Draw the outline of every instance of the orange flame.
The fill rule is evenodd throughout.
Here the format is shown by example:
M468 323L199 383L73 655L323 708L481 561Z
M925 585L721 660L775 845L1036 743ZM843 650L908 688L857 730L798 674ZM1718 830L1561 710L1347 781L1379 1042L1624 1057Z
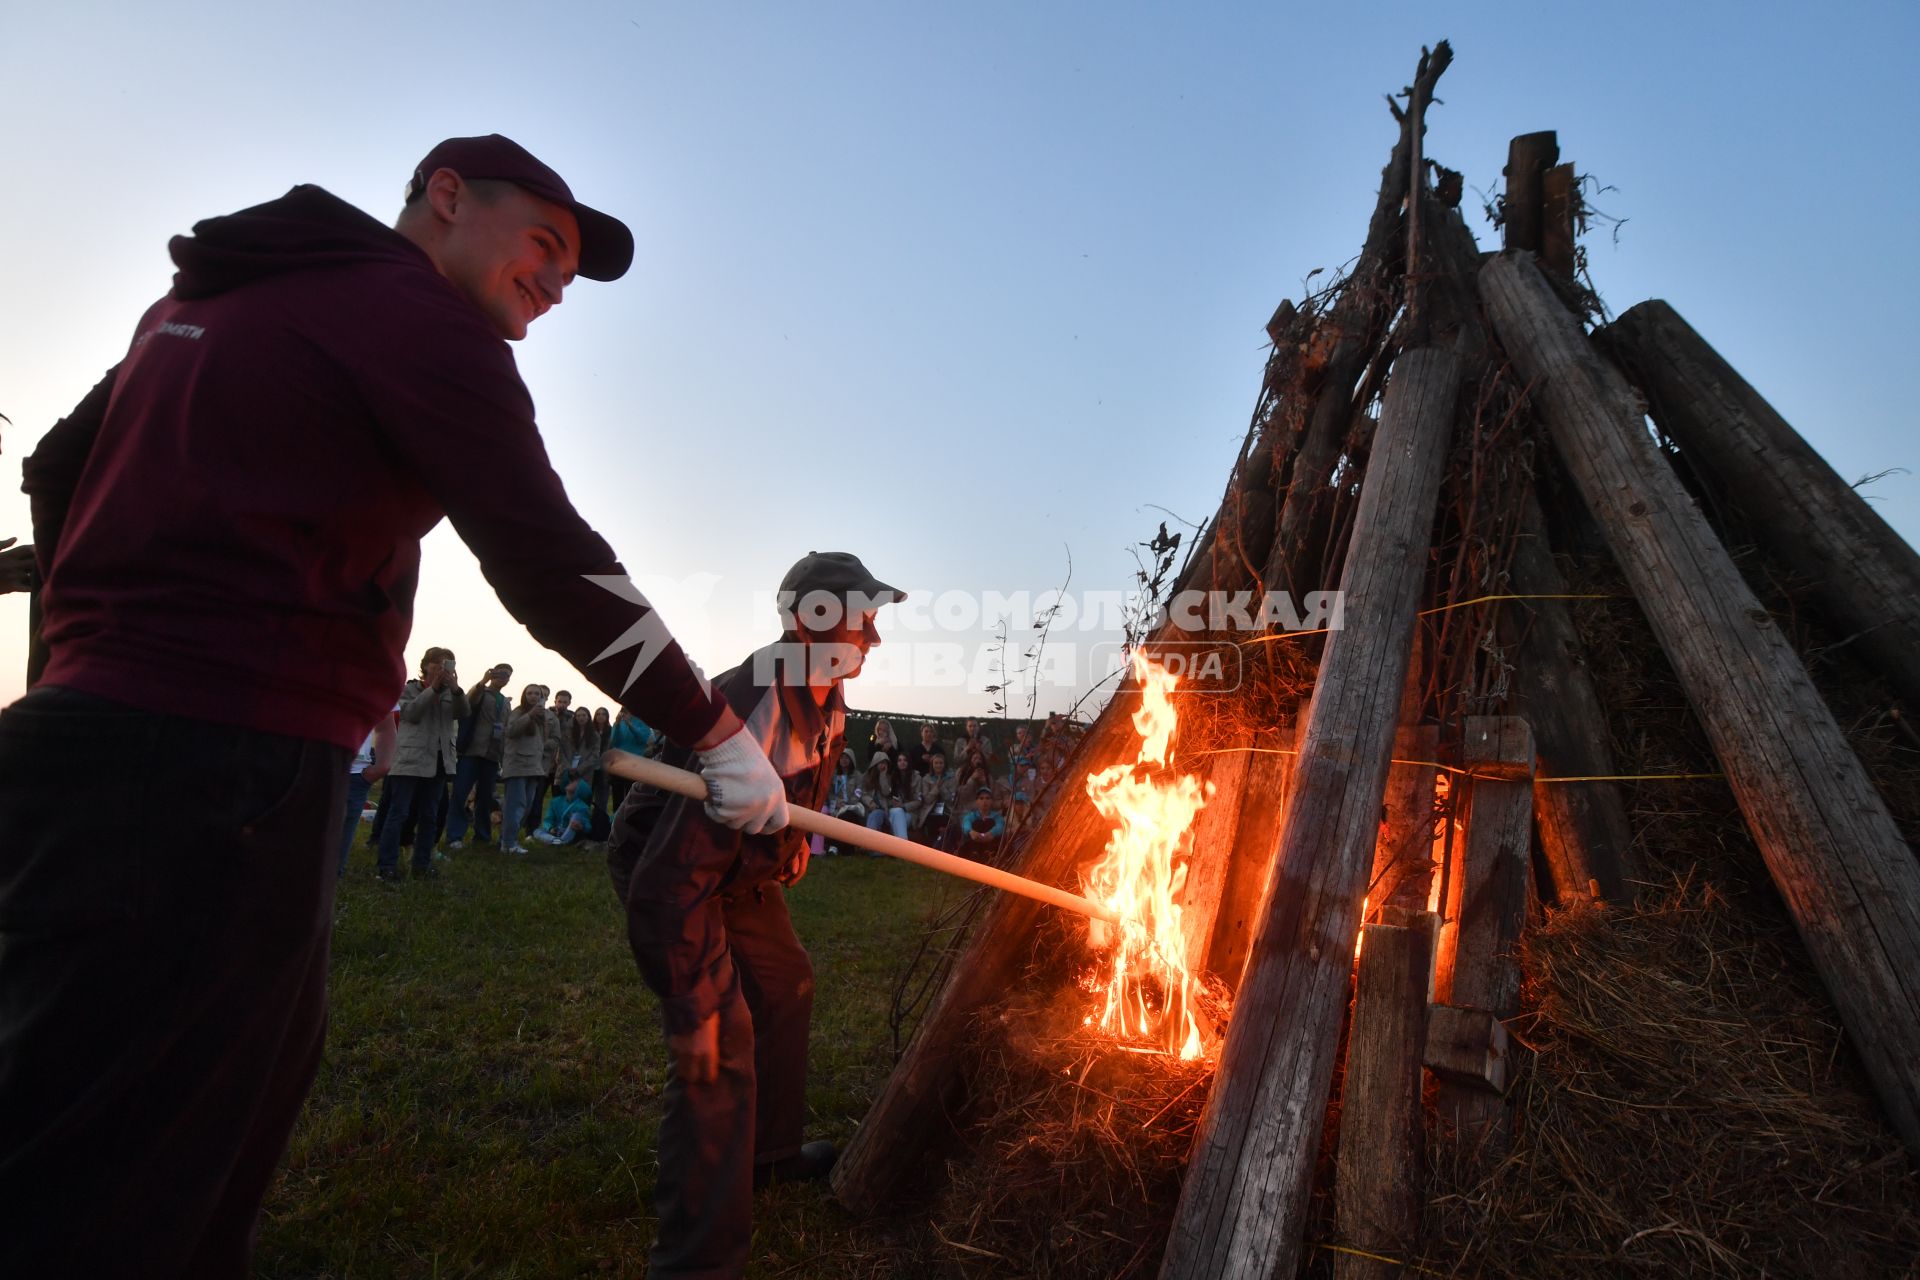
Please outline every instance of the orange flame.
M1143 739L1135 763L1118 765L1090 774L1085 784L1097 811L1117 824L1102 859L1084 873L1087 895L1115 911L1117 926L1094 922L1093 944L1111 949L1092 987L1106 996L1099 1026L1118 1037L1155 1040L1188 1061L1203 1056L1206 1043L1194 1008L1200 985L1186 964L1187 942L1182 929L1180 904L1194 819L1214 793L1213 784L1168 773L1171 739L1178 722L1170 697L1179 679L1135 650L1132 667L1142 695L1132 723Z

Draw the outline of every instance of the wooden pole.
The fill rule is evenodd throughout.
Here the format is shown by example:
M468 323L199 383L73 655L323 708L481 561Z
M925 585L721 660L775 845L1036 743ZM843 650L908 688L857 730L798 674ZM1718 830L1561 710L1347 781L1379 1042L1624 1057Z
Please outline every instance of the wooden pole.
M1335 1199L1339 1235L1348 1246L1373 1254L1404 1259L1416 1248L1425 1196L1422 1153L1422 1066L1425 1050L1432 929L1371 923L1363 927L1341 1107ZM1398 1265L1340 1253L1333 1264L1337 1280L1396 1280L1404 1273Z
M1526 722L1516 717L1468 717L1464 727L1463 762L1471 776L1465 781L1466 817L1459 914L1451 965L1442 969L1445 975L1438 998L1449 1005L1486 1010L1501 1021L1518 1014L1521 973L1517 951L1527 912L1531 846L1533 741ZM1506 1133L1504 1101L1496 1094L1443 1081L1439 1091L1439 1113L1464 1140L1503 1145Z
M1291 735L1268 731L1257 734L1242 786L1234 827L1234 841L1208 950L1207 968L1233 989L1239 985L1252 937L1269 889L1283 813L1283 796L1292 758L1280 749L1291 744Z
M1431 52L1424 51L1409 91L1409 111L1401 115L1401 130L1387 162L1362 249L1328 322L1336 341L1306 422L1279 512L1277 531L1261 578L1266 588L1299 594L1325 585L1308 579L1319 567L1319 540L1306 536L1320 507L1329 499L1333 471L1353 415L1355 385L1378 347L1381 330L1395 303L1395 263L1415 166L1416 136L1424 127L1424 108L1452 59L1451 45L1441 40Z
M1392 372L1342 577L1345 627L1330 637L1311 705L1306 741L1287 811L1264 917L1253 945L1207 1108L1202 1116L1161 1273L1168 1280L1292 1276L1298 1265L1317 1143L1325 1116L1339 1031L1346 1009L1359 907L1372 859L1402 682L1405 676L1444 463L1462 382L1460 362L1449 350L1422 348L1403 353Z
M1616 356L1648 400L1653 418L1689 461L1717 481L1732 505L1745 509L1755 536L1810 586L1839 631L1857 634L1858 651L1888 679L1913 710L1920 711L1920 555L1667 303L1654 299L1630 309L1598 336L1603 346Z
M1575 272L1575 188L1577 180L1572 163L1550 167L1541 177L1541 218L1539 260L1542 270L1571 285Z
M1374 917L1390 907L1421 911L1427 907L1433 872L1433 841L1436 769L1425 763L1393 763L1390 768L1384 802L1384 817L1369 885L1369 900ZM1430 725L1403 725L1396 731L1392 754L1397 761L1432 761L1437 758L1438 727Z
M1616 774L1605 712L1587 668L1583 648L1566 602L1552 598L1569 592L1548 546L1544 516L1531 490L1525 497L1511 569L1513 591L1532 597L1506 614L1523 633L1517 637L1516 678L1519 705L1534 733L1540 773L1548 777L1597 778ZM1535 786L1534 809L1554 897L1563 905L1598 898L1618 904L1631 898L1631 827L1618 782L1540 782Z
M1644 429L1641 409L1623 378L1600 358L1529 256L1507 252L1481 270L1482 296L1515 368L1526 378L1559 452L1598 522L1715 747L1757 845L1896 1130L1920 1159L1920 868L1792 648L1752 593Z
M1187 944L1186 964L1195 974L1203 970L1233 861L1242 802L1253 757L1254 733L1248 729L1236 735L1221 752L1208 762L1207 779L1216 790L1194 823L1192 845L1182 897L1181 922Z
M1506 186L1502 209L1504 241L1507 248L1538 251L1541 247L1543 227L1543 182L1546 171L1558 162L1557 135L1551 130L1516 136L1510 140L1508 160L1505 171Z
M790 826L796 830L828 837L951 875L1107 922L1118 920L1113 909L1079 895L999 869L802 807L790 808ZM604 771L628 780L703 802L707 797L707 784L699 774L616 749L604 754Z

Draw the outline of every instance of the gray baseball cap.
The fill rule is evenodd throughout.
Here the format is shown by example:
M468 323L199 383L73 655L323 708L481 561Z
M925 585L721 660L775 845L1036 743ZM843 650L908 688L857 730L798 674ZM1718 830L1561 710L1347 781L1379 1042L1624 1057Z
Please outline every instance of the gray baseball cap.
M858 595L874 606L904 600L907 593L878 580L855 555L845 552L810 552L791 567L781 581L780 592L798 600L813 592L823 592L843 598Z

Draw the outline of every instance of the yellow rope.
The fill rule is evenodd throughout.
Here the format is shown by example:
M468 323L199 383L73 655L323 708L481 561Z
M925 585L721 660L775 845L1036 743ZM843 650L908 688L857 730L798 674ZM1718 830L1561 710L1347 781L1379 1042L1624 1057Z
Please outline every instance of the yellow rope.
M1534 600L1598 600L1625 599L1630 597L1607 594L1491 594L1456 602L1421 611L1418 616L1422 617L1488 602Z
M1607 594L1524 594L1504 593L1485 595L1424 610L1416 616L1424 617L1488 602L1536 600L1605 600L1626 599L1630 597ZM1330 633L1330 628L1272 633L1237 643L1240 647L1270 643L1288 639Z
M1309 1242L1311 1247L1332 1252L1344 1254L1404 1268L1422 1275L1439 1277L1447 1274L1420 1266L1406 1260L1345 1246L1321 1242Z
M1652 775L1592 775L1536 776L1526 780L1535 783L1614 782L1724 779L1724 773L1672 773ZM1483 778L1505 781L1522 781L1503 774L1475 773L1467 769L1435 761L1410 760L1390 757L1390 764L1431 768L1466 778ZM1183 753L1190 756L1245 753L1274 754L1297 756L1300 752L1294 749L1244 747L1240 748L1224 748Z

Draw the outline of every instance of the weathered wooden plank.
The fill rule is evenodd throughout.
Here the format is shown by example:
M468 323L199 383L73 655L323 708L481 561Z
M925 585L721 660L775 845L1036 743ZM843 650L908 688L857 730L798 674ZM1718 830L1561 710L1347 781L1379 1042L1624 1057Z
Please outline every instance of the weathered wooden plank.
M1293 740L1291 730L1258 732L1241 787L1232 848L1205 966L1234 990L1238 987L1254 933L1271 880L1283 811L1285 785L1294 758L1279 749Z
M1427 906L1433 875L1433 839L1436 769L1429 763L1397 763L1403 761L1432 762L1438 757L1438 727L1430 725L1403 725L1396 731L1384 805L1384 819L1370 879L1368 899L1375 917L1394 906L1420 910Z
M1749 515L1752 534L1808 584L1842 633L1857 634L1856 647L1914 709L1920 711L1920 555L1808 443L1797 431L1666 302L1652 299L1628 310L1597 337L1647 398L1652 417L1692 464L1712 478L1728 503Z
M1521 977L1517 943L1526 921L1531 866L1533 741L1526 722L1516 717L1469 717L1464 725L1463 762L1471 775L1464 784L1465 832L1454 956L1440 995L1445 1003L1485 1010L1499 1020L1518 1014ZM1485 1091L1443 1082L1437 1096L1442 1119L1462 1138L1501 1144L1506 1133L1504 1100Z
M1586 665L1584 650L1567 605L1554 597L1568 592L1548 545L1544 516L1532 492L1527 494L1510 572L1514 591L1530 597L1512 617L1517 637L1516 683L1517 707L1533 728L1540 776L1574 778L1608 777L1616 774L1605 713ZM1631 829L1619 784L1610 782L1537 782L1534 794L1534 809L1553 895L1562 905L1592 899L1596 885L1601 899L1616 903L1629 900L1632 870Z
M1511 1078L1512 1042L1504 1023L1489 1010L1435 1003L1429 1007L1423 1062L1442 1081L1499 1095L1504 1093Z
M1315 1153L1324 1120L1341 1020L1345 1014L1359 908L1374 848L1402 681L1405 675L1442 471L1461 384L1460 362L1450 351L1422 347L1402 355L1392 372L1343 573L1345 628L1332 634L1320 671L1264 916L1249 958L1209 1102L1201 1121L1161 1272L1169 1280L1291 1276L1298 1264Z
M1194 822L1192 846L1181 901L1181 922L1187 945L1186 964L1191 971L1200 972L1205 966L1235 850L1240 812L1255 743L1255 734L1249 729L1238 734L1207 762L1207 781L1214 786L1214 794Z
M1743 815L1896 1131L1920 1159L1920 868L1792 648L1752 593L1644 429L1641 409L1625 380L1598 356L1530 257L1509 253L1497 256L1481 272L1482 295L1514 367L1528 383L1556 445L1683 685L1718 755Z
M1407 1257L1417 1244L1425 1193L1422 1171L1422 1065L1427 1038L1427 985L1432 934L1428 928L1370 924L1362 927L1363 949L1358 963L1342 1097L1335 1198L1337 1224L1343 1241L1356 1249L1392 1257ZM1342 1280L1394 1280L1402 1274L1400 1266L1344 1254L1335 1258L1335 1275Z

